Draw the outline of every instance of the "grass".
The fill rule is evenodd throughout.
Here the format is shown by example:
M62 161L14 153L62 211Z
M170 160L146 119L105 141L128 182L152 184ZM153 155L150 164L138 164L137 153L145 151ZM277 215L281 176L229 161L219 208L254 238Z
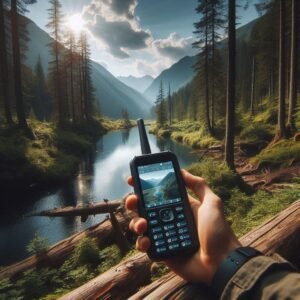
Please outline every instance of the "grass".
M262 150L261 152L250 160L252 163L261 167L278 168L286 167L290 166L295 163L300 161L300 141L295 141L291 139L289 140L281 140L275 144Z
M211 136L210 136L205 127L201 122L197 122L187 120L183 121L177 122L171 125L166 125L159 128L154 124L151 126L149 132L158 136L163 137L170 137L176 141L181 142L190 146L197 149L206 148L212 146L220 145L221 141Z

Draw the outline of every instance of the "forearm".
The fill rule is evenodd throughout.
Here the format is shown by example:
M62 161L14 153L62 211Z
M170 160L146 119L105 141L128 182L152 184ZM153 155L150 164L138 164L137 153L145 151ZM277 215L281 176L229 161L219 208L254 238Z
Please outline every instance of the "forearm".
M291 265L286 262L278 262L271 257L263 256L258 256L251 259L238 270L227 284L222 294L221 300L230 299L295 299L300 296L300 274L295 271Z

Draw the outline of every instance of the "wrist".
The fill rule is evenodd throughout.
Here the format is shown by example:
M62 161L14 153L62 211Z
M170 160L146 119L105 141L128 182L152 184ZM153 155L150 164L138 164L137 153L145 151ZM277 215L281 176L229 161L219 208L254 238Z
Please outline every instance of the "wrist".
M216 255L212 256L208 256L208 255L203 259L204 263L207 267L207 277L205 281L206 284L211 285L213 279L217 271L220 267L222 263L231 252L236 250L237 249L242 246L238 241L237 241L230 244L227 249Z

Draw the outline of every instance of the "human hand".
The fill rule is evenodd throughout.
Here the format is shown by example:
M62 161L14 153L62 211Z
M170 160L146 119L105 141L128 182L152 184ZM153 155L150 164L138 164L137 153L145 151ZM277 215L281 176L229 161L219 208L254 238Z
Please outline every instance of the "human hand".
M225 219L222 202L220 198L209 188L204 179L193 175L182 169L182 175L187 188L194 192L197 199L189 195L189 201L192 209L199 238L200 246L197 252L188 257L175 257L165 261L166 265L181 277L190 282L200 282L210 284L215 273L222 260L233 250L241 246L237 238L234 234L231 228ZM134 217L130 223L129 228L138 235L142 235L147 229L147 221L139 217ZM150 246L150 239L145 236L139 236L136 243L137 249L146 253ZM136 195L129 195L126 200L126 208L135 212L137 208L138 199ZM133 185L133 179L129 176L128 184Z

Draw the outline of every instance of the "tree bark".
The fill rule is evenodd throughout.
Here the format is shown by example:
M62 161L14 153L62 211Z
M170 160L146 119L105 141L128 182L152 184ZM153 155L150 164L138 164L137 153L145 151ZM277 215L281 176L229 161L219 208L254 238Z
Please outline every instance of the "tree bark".
M124 261L80 287L60 298L60 300L93 299L112 299L117 300L126 299L131 295L138 290L138 288L150 282L151 272L150 273L151 262L146 254L139 253L137 255L130 257Z
M9 86L8 77L9 69L8 71L7 51L6 47L7 47L6 39L5 26L5 19L4 6L3 1L0 1L0 77L2 88L2 94L4 106L4 111L7 124L9 125L13 124L9 98Z
M295 118L295 111L297 100L296 67L297 69L297 57L296 53L297 49L297 18L298 20L297 11L297 0L292 0L292 14L291 18L292 22L291 27L291 48L290 75L290 80L289 85L290 83L289 101L288 122L287 128L289 132L291 135L296 131Z
M227 89L226 112L226 124L225 147L225 161L230 168L234 170L234 149L235 111L235 87L236 65L235 59L236 49L236 0L229 0L228 3L228 66Z
M285 116L286 118L285 109L285 85L286 77L285 50L285 13L286 15L285 8L285 0L280 0L280 31L279 44L280 42L279 49L279 92L278 115L278 127L276 135L275 140L278 140L286 137Z
M49 210L42 211L37 213L30 214L29 216L41 216L56 217L77 216L85 216L98 214L109 213L112 211L116 210L121 205L121 201L115 200L108 203L101 202L93 205L81 206L72 207L72 206L61 208L57 208Z
M255 78L256 74L255 61L255 56L253 56L252 69L252 81L251 85L252 83L251 94L251 114L253 117L254 113L254 109L255 93Z
M18 123L20 127L26 130L28 129L28 125L26 119L23 100L22 82L21 71L20 47L19 25L18 22L17 4L17 0L11 0L11 17L12 39L13 62L14 68L14 86L16 105L16 109L17 113Z

